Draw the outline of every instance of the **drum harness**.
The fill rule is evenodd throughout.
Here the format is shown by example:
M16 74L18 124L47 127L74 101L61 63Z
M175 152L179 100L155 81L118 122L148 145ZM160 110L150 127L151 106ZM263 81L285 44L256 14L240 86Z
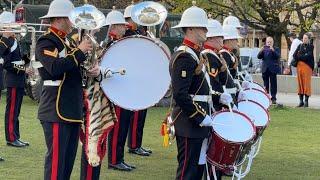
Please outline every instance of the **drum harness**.
M226 85L228 81L229 77L230 76L234 83L238 85L239 84L239 80L238 79L234 79L231 74L228 65L227 67L227 73L228 75L224 84ZM235 87L233 88L226 88L226 92L228 92L230 94L236 94L237 92L237 88ZM229 51L225 50L226 49L221 49L220 52L224 52L228 53L231 57L232 61L235 62L236 60ZM219 57L222 59L224 59L222 55Z

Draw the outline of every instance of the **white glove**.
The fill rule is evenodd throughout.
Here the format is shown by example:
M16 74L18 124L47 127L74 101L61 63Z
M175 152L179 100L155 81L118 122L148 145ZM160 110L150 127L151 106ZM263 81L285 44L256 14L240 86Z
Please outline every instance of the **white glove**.
M232 103L233 101L233 100L232 96L228 93L225 93L221 94L219 101L221 104L228 105Z
M206 115L204 120L200 123L200 126L203 127L203 126L207 127L211 126L212 128L213 124L213 121L211 117L207 115Z
M250 82L248 81L243 81L241 86L242 86L243 89L247 89L250 88Z
M245 91L240 91L238 95L238 101L245 100L247 100L247 96Z
M250 82L254 81L253 80L252 76L248 73L246 73L245 76L245 80Z

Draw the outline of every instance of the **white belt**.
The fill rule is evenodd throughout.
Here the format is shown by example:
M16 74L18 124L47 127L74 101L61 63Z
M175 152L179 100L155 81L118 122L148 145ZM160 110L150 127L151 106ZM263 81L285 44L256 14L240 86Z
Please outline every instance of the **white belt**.
M211 102L211 100L212 100L210 95L190 95L193 99L194 101L205 102Z
M0 59L0 64L3 64L4 62L4 61L1 57Z
M32 67L38 69L44 66L38 61L31 61L31 63Z
M44 86L60 86L60 85L62 81L60 80L54 80L56 81L50 80L45 80L43 83Z
M237 92L237 88L235 87L233 88L226 88L226 92L230 94L236 94Z

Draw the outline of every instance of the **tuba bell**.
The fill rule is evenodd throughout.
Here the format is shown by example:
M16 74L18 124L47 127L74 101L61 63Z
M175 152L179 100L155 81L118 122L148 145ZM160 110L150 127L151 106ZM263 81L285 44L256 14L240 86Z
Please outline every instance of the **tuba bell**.
M84 69L88 70L89 69L95 64L97 59L96 52L100 46L99 45L94 36L94 33L103 26L104 26L105 20L105 15L94 6L87 4L84 5L79 7L74 8L74 10L70 13L69 18L74 27L78 29L79 37L79 43L84 38L88 39L92 42L93 46L93 48L92 52L88 54L87 58L87 62L86 60L83 65Z
M165 7L159 3L154 2L150 1L145 1L134 5L131 12L131 17L134 22L140 25L145 26L155 26L159 24L164 22L166 18L168 13Z
M148 34L151 38L155 38L154 34L151 32L155 30L153 29L156 25L163 24L167 16L168 12L164 6L159 3L151 1L145 1L134 5L131 12L131 17L134 22L139 25L148 27Z

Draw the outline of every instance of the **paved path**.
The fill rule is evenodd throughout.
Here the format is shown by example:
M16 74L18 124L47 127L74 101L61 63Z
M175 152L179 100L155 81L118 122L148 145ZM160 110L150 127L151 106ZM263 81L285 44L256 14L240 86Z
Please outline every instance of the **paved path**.
M297 94L289 93L278 93L277 96L277 103L282 104L286 106L295 107L297 106L299 102L299 98ZM309 99L309 107L315 109L320 109L320 95L312 95Z

